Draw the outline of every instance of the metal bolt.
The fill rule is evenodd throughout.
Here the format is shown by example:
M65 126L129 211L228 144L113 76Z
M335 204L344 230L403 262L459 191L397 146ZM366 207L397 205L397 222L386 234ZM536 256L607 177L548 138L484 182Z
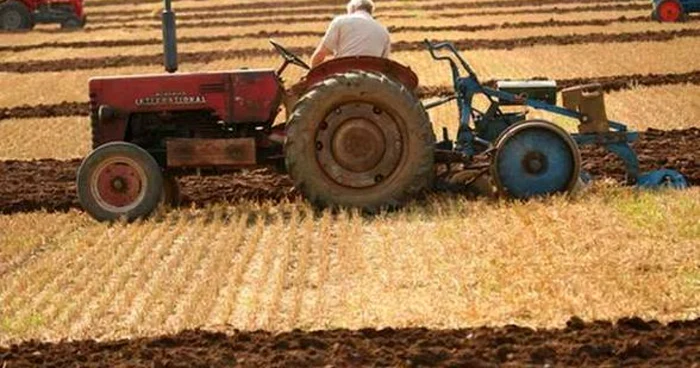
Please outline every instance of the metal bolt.
M373 109L373 112L378 115L380 115L382 112L382 110L378 107L375 106Z
M377 175L376 175L374 179L376 184L377 183L378 183L384 180L384 179L383 175L379 174Z
M323 148L323 144L319 141L317 141L315 146L318 151L321 151Z

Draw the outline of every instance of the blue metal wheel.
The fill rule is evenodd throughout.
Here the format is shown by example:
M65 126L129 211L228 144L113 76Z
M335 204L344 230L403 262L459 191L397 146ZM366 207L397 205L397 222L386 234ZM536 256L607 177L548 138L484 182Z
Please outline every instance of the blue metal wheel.
M520 199L525 199L537 196L568 192L574 188L580 176L581 164L580 152L576 143L568 133L553 123L541 120L530 120L512 126L503 132L494 145L496 149L491 166L491 172L497 188L502 195Z

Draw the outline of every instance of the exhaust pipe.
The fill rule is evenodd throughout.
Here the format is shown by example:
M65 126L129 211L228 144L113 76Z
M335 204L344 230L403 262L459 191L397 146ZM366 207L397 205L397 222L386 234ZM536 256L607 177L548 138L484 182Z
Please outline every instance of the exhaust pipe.
M164 63L165 69L168 73L172 73L176 72L178 68L177 51L176 26L175 13L172 11L171 0L164 0L164 9L162 14L164 57Z

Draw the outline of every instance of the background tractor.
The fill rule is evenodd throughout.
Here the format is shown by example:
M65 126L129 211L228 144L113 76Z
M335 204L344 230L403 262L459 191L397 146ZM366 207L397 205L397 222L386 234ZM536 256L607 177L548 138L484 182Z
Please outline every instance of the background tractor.
M661 22L677 22L686 19L689 14L700 12L700 0L652 0L653 7L652 14L652 18Z
M581 179L580 144L600 145L619 156L625 163L629 184L685 186L684 178L676 172L665 170L641 175L637 158L628 144L636 138L624 125L607 120L600 86L591 85L564 90L564 107L556 106L556 83L549 81L521 81L500 83L496 90L482 85L473 70L451 43L425 43L434 60L448 61L454 81L454 94L432 102L422 102L415 96L419 78L408 68L388 59L369 57L335 58L312 69L299 57L274 41L269 41L284 60L278 69L243 69L219 72L177 73L175 17L169 0L165 0L163 15L164 61L167 74L92 78L89 82L93 151L83 160L77 175L78 197L84 209L98 220L131 219L149 215L160 203L177 201L177 176L190 173L212 174L260 165L285 166L297 189L315 205L360 208L371 213L381 208L399 206L433 184L436 163L475 173L464 185L487 175L498 193L508 197L525 198L571 191ZM461 114L456 141L449 140L445 129L442 142L437 142L426 110L456 100ZM527 112L504 112L503 105L526 105L580 120L579 134L571 135L553 123L542 120L527 120ZM306 76L286 90L281 75L291 65L309 70ZM484 112L474 108L474 97L483 95L490 103ZM283 106L287 108L285 123L274 125Z
M63 29L73 29L85 27L86 19L83 4L83 0L0 0L0 29L10 31L28 30L33 28L36 24L45 23L58 23Z

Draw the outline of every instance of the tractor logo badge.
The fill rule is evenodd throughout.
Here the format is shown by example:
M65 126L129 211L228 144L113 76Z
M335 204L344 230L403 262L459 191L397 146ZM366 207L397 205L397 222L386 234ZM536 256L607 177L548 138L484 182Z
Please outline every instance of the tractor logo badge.
M136 106L145 106L168 105L187 105L204 104L207 102L205 96L199 95L192 96L188 95L184 92L164 92L160 93L157 93L153 96L138 98L135 101Z

